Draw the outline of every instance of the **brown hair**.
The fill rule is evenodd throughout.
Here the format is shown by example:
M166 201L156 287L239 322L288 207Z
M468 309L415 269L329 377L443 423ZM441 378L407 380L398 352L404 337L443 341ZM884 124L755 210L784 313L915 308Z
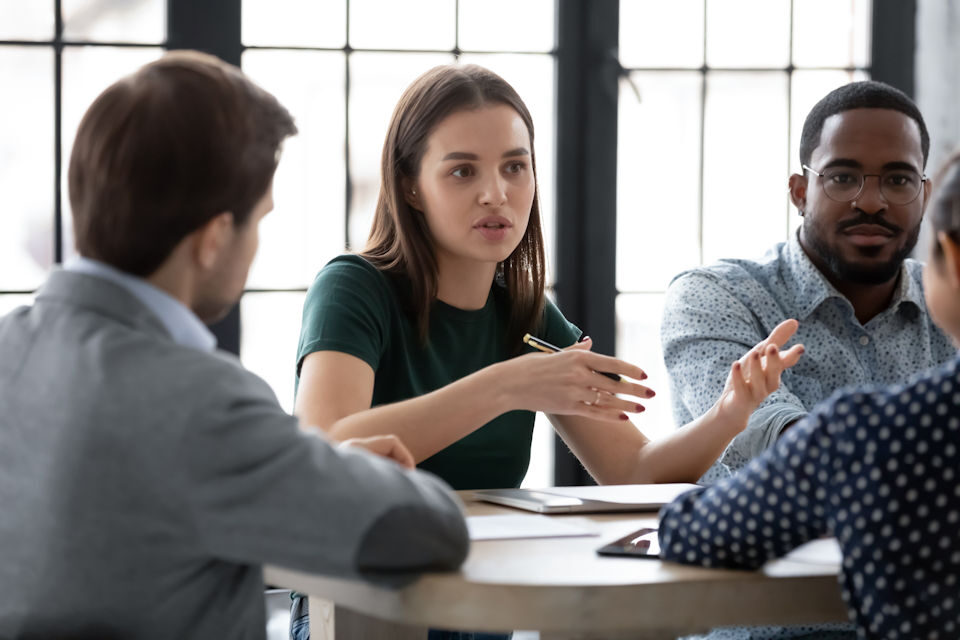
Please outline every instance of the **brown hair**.
M222 212L232 212L235 226L242 226L271 183L283 140L297 131L290 113L272 96L249 80L239 69L212 56L192 51L171 52L110 86L93 102L80 123L70 160L69 189L77 248L82 255L105 262L123 271L140 276L151 275L166 259L177 244L185 237Z
M439 123L454 112L477 109L490 104L504 104L514 109L526 125L531 145L531 164L536 178L536 164L533 150L534 128L529 111L513 87L495 73L476 65L445 65L433 68L416 79L403 93L392 115L382 152L380 192L367 245L361 254L383 271L402 280L410 295L408 311L418 327L421 339L425 342L428 336L430 307L437 295L438 279L436 255L424 216L407 203L403 193L404 182L417 179L429 136ZM545 263L539 205L539 190L535 188L528 224L522 239L510 256L498 265L496 281L506 289L510 310L507 340L512 350L519 351L523 334L534 329L541 321L544 302Z
M957 151L948 159L938 173L934 183L934 195L930 207L930 221L935 235L941 231L947 233L955 242L960 243L960 151ZM933 243L933 250L934 256L939 258L942 254L942 249L934 236Z

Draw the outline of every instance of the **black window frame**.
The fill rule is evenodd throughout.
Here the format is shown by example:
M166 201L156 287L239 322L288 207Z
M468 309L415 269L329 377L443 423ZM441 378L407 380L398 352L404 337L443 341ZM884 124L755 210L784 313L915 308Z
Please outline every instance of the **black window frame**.
M556 55L556 205L555 290L558 303L570 320L589 331L598 352L615 353L616 252L617 134L618 88L623 70L617 61L620 0L556 0L556 45L551 54ZM244 47L241 37L241 0L167 0L167 28L165 41L158 43L92 42L63 39L62 0L52 0L55 10L55 29L52 41L3 40L0 46L52 47L54 52L54 239L54 264L61 263L64 255L62 225L62 57L65 46L86 46L189 48L208 52L239 66L243 50L297 47ZM914 95L914 61L917 0L873 0L870 75ZM558 438L555 453L555 481L556 485L589 484L591 478ZM221 347L239 355L241 324L239 305L223 321L212 327ZM348 217L350 205L349 151L346 147L346 211ZM35 293L27 290L0 290L0 295ZM461 53L458 43L449 52L456 57ZM349 66L349 53L353 51L348 44L343 47Z

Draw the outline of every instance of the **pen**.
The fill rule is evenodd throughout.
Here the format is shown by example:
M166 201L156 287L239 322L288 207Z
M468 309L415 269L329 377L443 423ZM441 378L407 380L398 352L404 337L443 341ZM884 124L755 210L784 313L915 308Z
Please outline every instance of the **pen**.
M563 351L560 348L550 343L535 337L528 333L523 336L523 342L534 348L543 352L549 353ZM622 378L619 374L608 372L599 371L597 372L615 381L620 382Z

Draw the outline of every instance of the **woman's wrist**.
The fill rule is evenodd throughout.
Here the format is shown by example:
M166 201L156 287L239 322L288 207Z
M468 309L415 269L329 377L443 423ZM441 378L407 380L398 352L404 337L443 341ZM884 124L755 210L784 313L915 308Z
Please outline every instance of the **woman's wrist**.
M715 429L720 431L725 434L731 439L745 430L749 418L750 412L746 412L730 406L726 401L726 393L724 393L708 411L705 416L713 425Z
M502 409L502 413L525 408L522 404L522 398L518 390L514 372L513 359L492 364L478 372L482 377L480 388L484 390L483 393L487 396L486 401L497 407Z

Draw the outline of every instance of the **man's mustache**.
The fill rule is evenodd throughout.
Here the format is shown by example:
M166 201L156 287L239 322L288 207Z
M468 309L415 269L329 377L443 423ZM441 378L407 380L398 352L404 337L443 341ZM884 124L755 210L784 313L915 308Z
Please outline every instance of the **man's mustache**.
M837 231L842 232L850 228L860 225L874 225L879 226L895 234L902 232L902 228L884 219L881 214L868 214L860 210L855 218L854 218L837 223Z

